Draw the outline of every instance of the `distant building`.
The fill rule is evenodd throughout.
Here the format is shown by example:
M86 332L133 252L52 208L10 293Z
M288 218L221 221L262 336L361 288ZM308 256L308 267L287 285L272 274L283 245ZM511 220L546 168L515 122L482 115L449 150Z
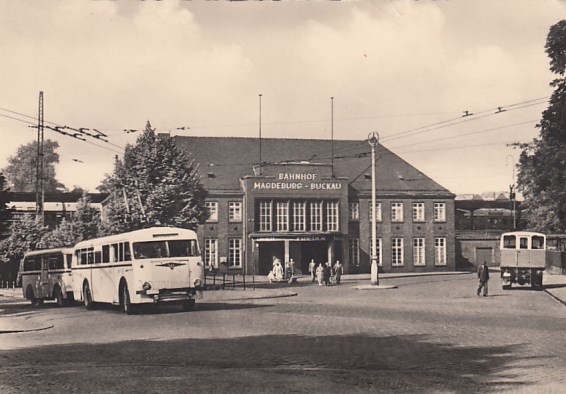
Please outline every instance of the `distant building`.
M457 195L455 199L456 215L456 262L458 268L470 268L480 266L484 261L493 266L497 266L499 261L499 240L502 233L510 231L525 229L526 224L521 215L522 203L511 198L508 192L491 192L480 194L469 194Z
M191 137L176 136L174 141L188 150L198 167L204 188L208 191L207 206L211 213L207 222L197 229L205 263L225 272L267 274L271 269L274 256L283 262L293 259L299 271L305 273L311 258L318 263L341 260L347 272L370 272L371 214L371 148L366 141L337 141L306 139L279 139ZM383 146L377 146L377 257L383 272L410 272L444 270L455 270L455 234L454 195Z
M45 224L51 228L55 228L63 219L70 219L77 209L77 203L83 197L82 193L45 193L44 206L44 212ZM32 192L10 192L8 207L11 211L11 216L10 223L25 214L35 214L36 210L36 194ZM105 193L88 193L87 195L90 199L92 207L101 210L101 202L109 195ZM2 234L2 238L8 237L9 232Z

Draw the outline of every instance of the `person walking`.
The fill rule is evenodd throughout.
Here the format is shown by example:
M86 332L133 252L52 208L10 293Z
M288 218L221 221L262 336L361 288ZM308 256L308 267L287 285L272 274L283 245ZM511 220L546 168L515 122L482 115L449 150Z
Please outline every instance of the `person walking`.
M340 262L341 261L337 260L335 265L334 266L334 273L336 284L338 285L340 284L341 276L343 273L343 267Z
M327 261L323 268L323 279L325 286L328 286L330 284L331 268L329 261L328 263Z
M321 263L317 266L316 271L316 275L318 282L319 286L322 286L323 280L324 271L323 264Z
M487 297L488 293L488 289L489 271L486 260L484 263L478 267L478 274L479 286L477 290L477 296L480 296L480 292L483 287L483 297Z
M312 282L313 283L315 282L316 270L316 264L314 260L315 259L311 259L308 266L308 270L311 276Z

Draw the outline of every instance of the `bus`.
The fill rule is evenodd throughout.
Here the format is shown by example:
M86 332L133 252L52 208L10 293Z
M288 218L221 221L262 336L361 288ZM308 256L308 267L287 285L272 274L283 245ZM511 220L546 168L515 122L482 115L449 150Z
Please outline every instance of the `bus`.
M71 271L72 264L73 248L54 248L41 250L32 251L25 254L20 264L20 272L22 283L22 289L24 298L31 301L32 305L37 307L43 304L44 300L55 300L59 306L65 306L73 301L72 270Z
M93 309L95 303L107 303L120 306L125 313L131 314L137 306L144 304L168 303L173 302L182 304L185 310L193 309L196 299L201 299L204 281L204 265L201 258L196 233L191 230L169 227L155 227L83 241L75 244L72 269L73 275L73 291L75 299L82 302L87 310Z
M543 283L543 271L545 270L547 254L552 252L547 251L545 235L537 232L517 231L502 234L500 242L500 273L503 285L503 289L509 289L515 283L522 285L529 284L533 287L541 287Z

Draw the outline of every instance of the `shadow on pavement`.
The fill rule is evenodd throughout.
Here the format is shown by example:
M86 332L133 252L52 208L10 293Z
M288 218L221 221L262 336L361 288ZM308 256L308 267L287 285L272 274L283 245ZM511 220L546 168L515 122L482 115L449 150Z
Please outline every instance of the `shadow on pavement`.
M135 386L137 392L176 392L180 387L187 388L192 387L211 392L290 392L301 393L324 392L486 392L504 390L517 390L537 384L521 374L521 368L528 370L529 366L537 361L522 355L516 346L467 347L427 342L425 336L417 335L381 337L359 335L321 336L268 335L234 338L196 339L118 342L103 344L80 343L0 351L0 358L9 368L0 368L0 379L4 386L26 392L38 391L45 392L124 392ZM511 374L509 368L512 364L517 374ZM34 379L29 379L29 373L33 373Z

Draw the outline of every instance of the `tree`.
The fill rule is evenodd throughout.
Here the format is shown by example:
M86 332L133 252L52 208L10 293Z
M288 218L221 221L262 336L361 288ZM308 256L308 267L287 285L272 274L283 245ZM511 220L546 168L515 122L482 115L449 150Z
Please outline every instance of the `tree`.
M6 229L7 229L8 221L10 218L11 214L10 210L8 206L9 200L9 188L6 188L6 180L3 174L0 172L0 238Z
M64 220L53 230L44 235L41 241L42 246L47 248L66 247L72 246L77 243L83 240L95 238L101 234L101 225L100 212L95 208L90 205L90 199L85 195L78 201L77 210L69 221Z
M19 147L15 155L8 159L8 165L3 171L13 192L35 192L36 188L37 158L37 142L35 141ZM59 163L59 155L55 152L59 145L57 142L48 139L44 141L44 191L49 192L64 191L65 187L56 179L55 170L55 164Z
M20 262L27 251L44 248L45 246L42 241L43 237L49 232L49 228L43 224L41 220L36 218L34 214L25 214L13 222L10 228L10 236L0 242L0 254L3 264L2 271L7 280L14 280L18 271Z
M208 212L204 205L204 201L206 193L200 182L199 176L190 159L188 153L176 145L172 137L166 136L157 136L148 121L145 130L138 138L134 146L128 145L125 150L124 159L116 161L114 173L106 178L100 188L108 190L111 194L110 202L107 207L109 232L125 231L154 226L173 226L187 228L193 228L207 219Z
M526 209L524 215L530 228L534 230L549 232L564 232L566 228L566 166L566 82L564 75L566 68L566 20L562 20L551 27L548 34L545 48L550 60L550 70L559 76L550 83L554 90L547 109L543 112L541 121L537 126L540 130L539 137L534 139L531 143L518 145L522 150L518 165L518 188L523 193Z

